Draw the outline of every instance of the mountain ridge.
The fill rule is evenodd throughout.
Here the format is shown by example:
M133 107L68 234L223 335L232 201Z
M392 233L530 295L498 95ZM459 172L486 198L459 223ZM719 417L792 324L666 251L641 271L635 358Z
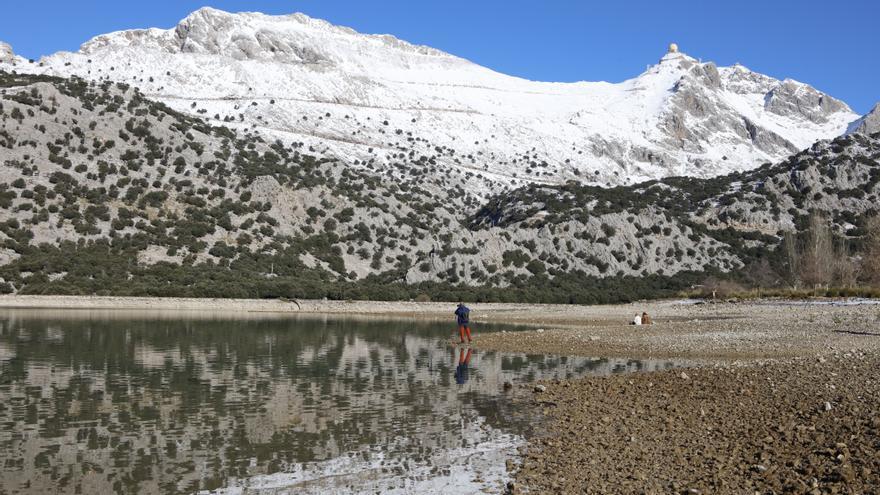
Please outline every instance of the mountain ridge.
M435 54L386 36L369 36L301 16L236 15L203 8L169 30L122 31L94 39L81 53L57 53L32 64L0 45L0 292L242 297L505 299L551 302L607 302L669 295L713 277L730 277L770 286L795 282L785 254L802 237L812 216L821 214L844 246L859 246L880 195L880 134L873 133L873 113L858 120L846 104L797 81L774 79L741 66L717 67L672 49L638 76L621 83L538 83L499 74L462 59ZM840 259L858 258L857 249L839 255Z
M390 181L300 143L266 139L260 131L216 126L149 99L128 84L0 72L0 292L235 297L305 297L407 299L421 294L433 298L507 299L551 302L606 302L668 295L711 277L758 272L777 285L788 276L781 249L788 235L802 231L813 210L827 214L837 236L857 244L865 234L867 219L876 215L880 182L880 135L855 134L819 143L775 165L709 179L677 177L609 189L572 182L562 186L532 184L479 201L464 191L469 176L450 174L437 183L427 156L410 163L422 176Z
M640 75L622 82L544 83L508 76L441 51L408 43L388 35L365 35L302 15L232 14L206 8L191 14L174 28L124 31L99 36L84 44L82 52L53 54L34 64L6 64L9 70L117 81L137 86L147 95L176 109L234 127L256 127L271 138L300 140L352 164L371 162L375 168L406 176L408 171L395 166L401 151L422 154L435 161L441 170L481 171L468 187L472 194L481 195L530 183L563 183L569 180L611 186L676 175L707 177L752 168L769 161L777 161L819 139L836 137L859 117L842 102L794 80L781 81L749 71L744 66L720 67L672 52Z
M170 52L179 52L223 54L220 43L235 44L236 39L214 39L212 43L202 43L212 31L217 32L224 26L242 19L250 19L266 23L282 24L286 21L298 23L311 29L337 35L356 35L382 43L389 47L426 55L465 60L425 45L412 44L389 34L361 34L350 28L331 24L327 21L299 13L277 16L272 16L257 12L247 12L231 13L209 7L204 7L193 12L179 22L177 26L169 30L153 28L118 31L97 36L84 43L80 49L85 53L93 53L109 45L129 46L138 42L154 42ZM172 32L177 43L168 43L160 38L165 37ZM274 51L270 50L272 54L279 53L276 46ZM245 55L245 51L232 55ZM270 53L261 53L266 57L270 57Z

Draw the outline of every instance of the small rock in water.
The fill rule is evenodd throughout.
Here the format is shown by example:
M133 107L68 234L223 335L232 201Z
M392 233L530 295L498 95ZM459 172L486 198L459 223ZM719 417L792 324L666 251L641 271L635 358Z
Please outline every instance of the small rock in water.
M589 339L591 341L598 341L599 339L599 337L597 336L590 336Z
M513 384L511 382L507 381L505 381L503 385L504 390L509 390L513 388Z
M546 386L542 385L539 384L534 387L534 392L539 393L545 392L546 390Z
M689 375L688 375L684 372L683 371L680 375L681 378L685 380L689 380L690 379Z

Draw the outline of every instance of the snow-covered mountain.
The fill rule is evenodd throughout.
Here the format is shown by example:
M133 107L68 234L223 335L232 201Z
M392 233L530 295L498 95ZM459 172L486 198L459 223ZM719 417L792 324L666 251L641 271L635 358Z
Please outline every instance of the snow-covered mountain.
M474 191L485 192L530 182L561 183L568 180L605 185L624 184L673 175L705 177L754 168L762 163L779 160L822 139L839 136L859 117L844 103L793 79L781 81L749 70L741 65L718 68L672 49L639 76L619 83L597 82L558 83L536 82L502 74L430 47L413 45L389 35L366 35L300 14L273 17L257 13L232 14L205 7L191 14L171 30L153 29L115 32L88 40L77 53L60 52L31 64L0 49L0 69L124 82L138 86L146 95L176 109L223 122L232 127L252 127L284 142L302 142L316 151L337 155L349 164L392 176L410 174L416 163L442 175L469 173Z
M526 186L493 194L481 201L461 186L468 175L415 159L399 166L413 175L387 179L384 171L364 169L293 142L268 141L258 132L211 125L148 98L127 84L0 71L0 292L230 297L309 297L406 299L422 295L448 301L461 296L461 287L472 296L524 300L550 302L605 302L667 295L723 272L764 274L759 279L775 285L791 272L778 255L782 238L807 226L811 212L826 212L837 233L860 245L880 193L880 134L856 133L816 144L778 164L709 179L678 177L607 189L573 182L560 186Z

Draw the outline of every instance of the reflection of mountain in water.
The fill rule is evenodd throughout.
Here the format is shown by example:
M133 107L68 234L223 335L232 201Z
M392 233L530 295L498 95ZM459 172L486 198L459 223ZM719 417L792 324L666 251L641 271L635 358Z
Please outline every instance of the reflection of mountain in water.
M468 383L457 386L453 378L457 355L446 345L447 325L424 323L261 319L220 321L140 319L125 320L41 319L18 312L5 312L0 333L0 420L5 424L0 436L0 491L170 493L220 488L237 479L297 469L297 463L328 460L355 453L381 452L386 459L415 463L462 445L462 437L478 414L488 430L500 428L514 433L526 427L504 411L509 405L496 397L503 382L613 371L618 366L636 370L642 363L635 362L474 353Z

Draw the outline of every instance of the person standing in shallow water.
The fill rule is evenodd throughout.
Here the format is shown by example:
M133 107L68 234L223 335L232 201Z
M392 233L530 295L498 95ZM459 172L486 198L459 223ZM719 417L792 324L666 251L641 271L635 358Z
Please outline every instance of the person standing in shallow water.
M470 309L461 302L459 302L456 311L453 313L456 315L460 336L460 343L465 343L465 336L467 337L467 341L469 344L472 340L471 331L469 324L469 319Z

